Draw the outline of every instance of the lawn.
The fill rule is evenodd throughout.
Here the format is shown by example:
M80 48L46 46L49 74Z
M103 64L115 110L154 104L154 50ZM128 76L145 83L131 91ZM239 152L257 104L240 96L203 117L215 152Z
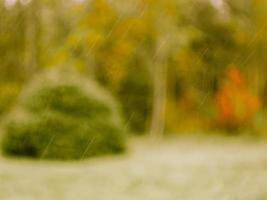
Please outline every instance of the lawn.
M114 200L237 200L267 200L267 141L251 140L247 138L224 138L218 137L206 138L192 137L168 138L162 142L152 142L144 138L130 140L130 150L122 156L96 158L77 162L62 162L22 160L8 159L0 157L0 200L7 200Z

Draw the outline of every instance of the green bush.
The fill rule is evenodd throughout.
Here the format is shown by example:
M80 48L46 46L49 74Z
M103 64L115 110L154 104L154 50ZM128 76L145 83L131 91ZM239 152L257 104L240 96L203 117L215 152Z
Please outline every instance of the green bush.
M27 156L37 158L62 159L80 159L101 154L116 153L122 152L125 148L125 142L124 131L122 127L122 122L116 101L104 90L92 81L86 80L79 76L72 73L62 72L51 72L38 77L38 80L34 81L22 92L22 96L19 100L18 105L10 115L4 126L5 134L2 143L2 147L5 154L19 156Z

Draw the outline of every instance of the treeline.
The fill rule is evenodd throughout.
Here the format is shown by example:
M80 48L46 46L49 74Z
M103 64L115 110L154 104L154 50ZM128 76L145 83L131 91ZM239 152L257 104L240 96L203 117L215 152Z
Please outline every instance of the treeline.
M112 1L104 0L76 1L56 0L7 1L1 0L0 6L0 112L3 117L11 109L24 85L36 74L48 68L72 68L89 78L96 80L114 94L119 101L123 110L125 121L132 131L138 133L150 132L156 135L162 134L163 131L172 132L218 129L236 131L252 130L256 132L264 132L264 121L267 91L267 58L266 54L267 50L267 1L263 0L242 1L236 0L220 0L216 1L200 0L116 0Z

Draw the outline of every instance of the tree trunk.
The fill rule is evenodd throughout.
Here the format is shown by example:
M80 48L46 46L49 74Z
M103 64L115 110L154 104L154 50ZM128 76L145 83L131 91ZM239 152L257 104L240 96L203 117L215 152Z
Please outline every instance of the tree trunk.
M152 68L153 69L153 105L152 118L151 125L150 134L152 138L158 138L162 137L164 131L165 125L165 109L166 105L167 89L167 75L166 50L167 52L165 40L161 40L157 46L156 54L155 57Z
M26 55L25 61L26 73L32 74L37 68L40 63L40 59L39 61L40 55L40 14L41 16L40 9L40 0L32 0L28 7L26 22L27 26L26 33Z

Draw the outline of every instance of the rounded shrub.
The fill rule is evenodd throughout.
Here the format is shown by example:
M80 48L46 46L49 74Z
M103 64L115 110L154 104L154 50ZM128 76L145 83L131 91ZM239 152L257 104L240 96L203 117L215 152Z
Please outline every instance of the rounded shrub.
M122 152L125 148L125 138L120 113L116 102L108 92L91 80L86 79L72 72L60 71L53 71L39 76L25 88L19 100L18 104L10 114L7 120L4 124L5 133L2 142L2 148L5 154L17 156L26 156L35 158L54 159L81 159L92 156L103 154L117 153Z

